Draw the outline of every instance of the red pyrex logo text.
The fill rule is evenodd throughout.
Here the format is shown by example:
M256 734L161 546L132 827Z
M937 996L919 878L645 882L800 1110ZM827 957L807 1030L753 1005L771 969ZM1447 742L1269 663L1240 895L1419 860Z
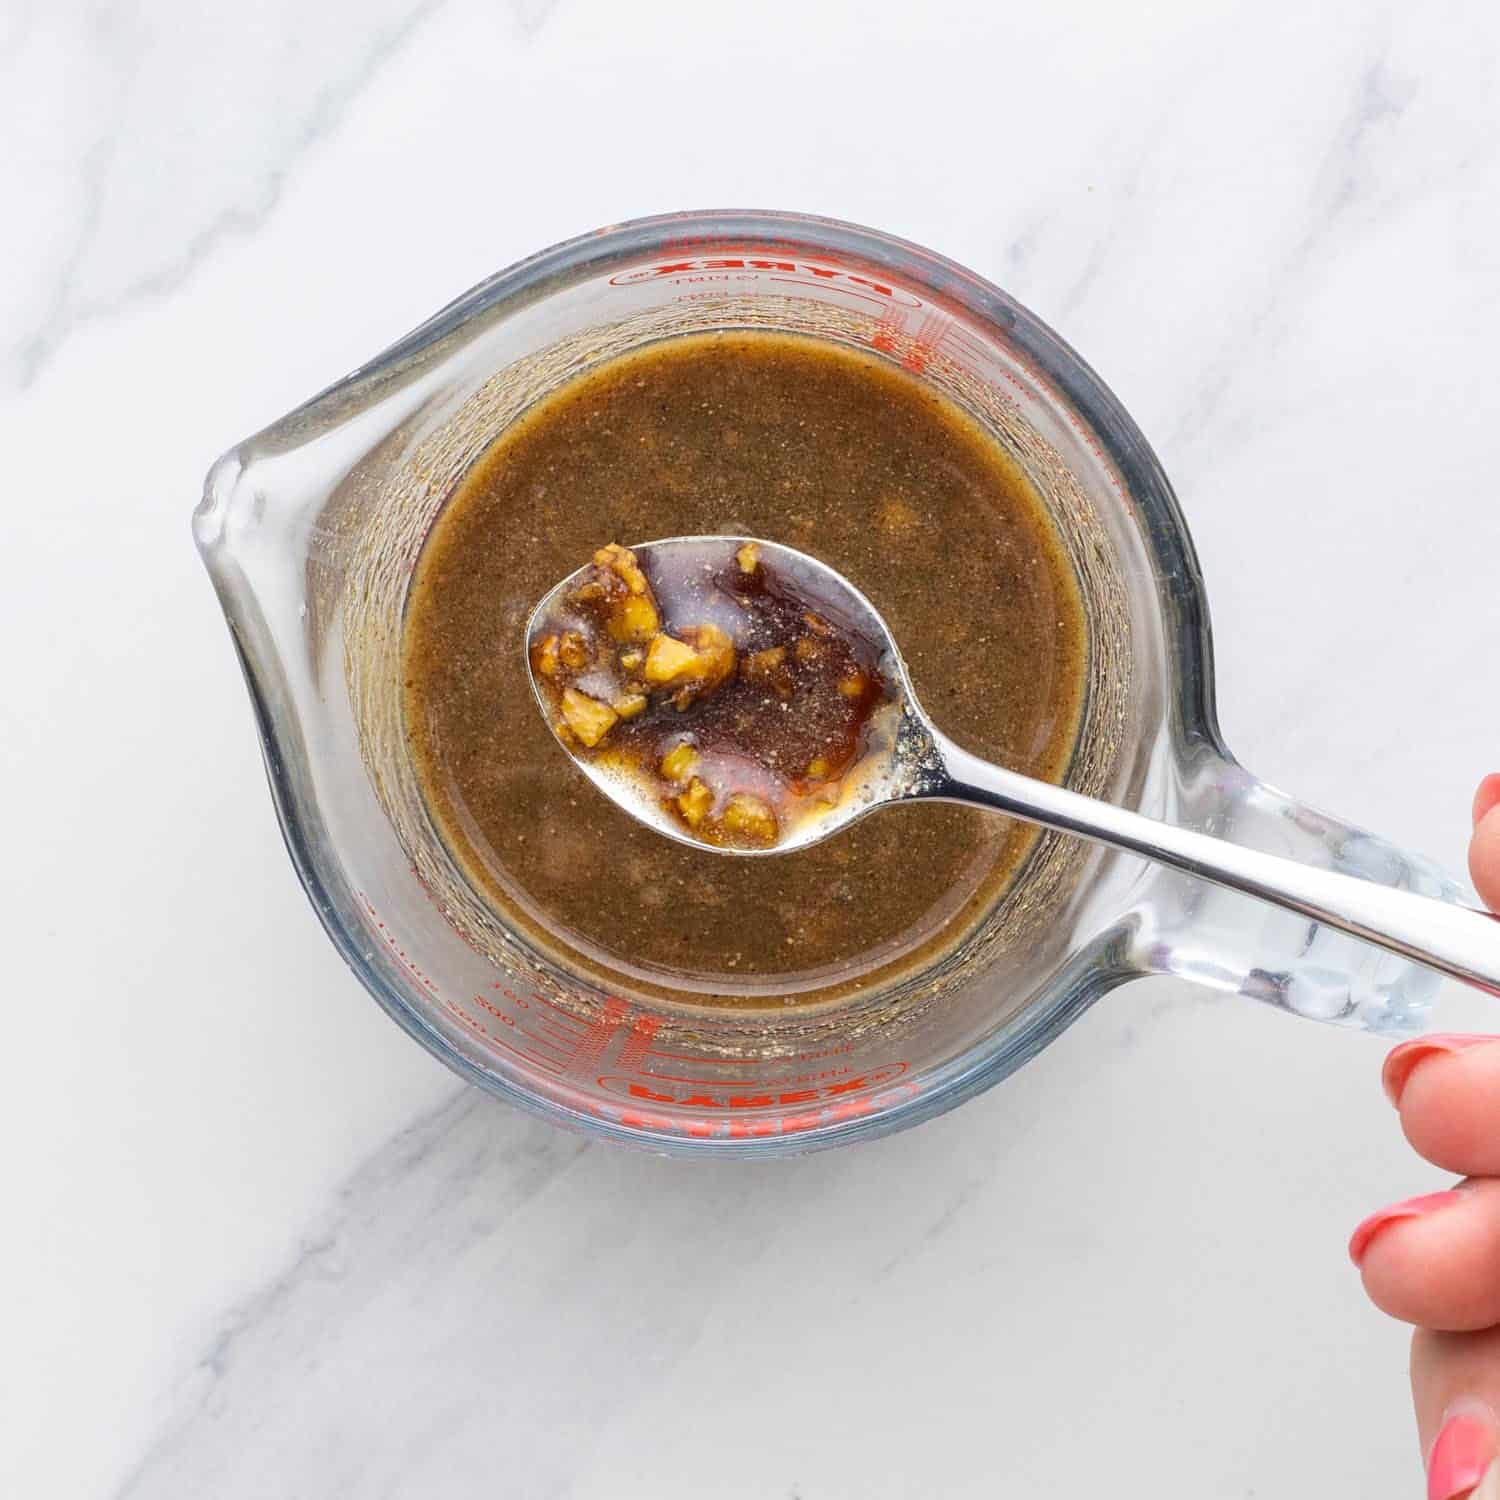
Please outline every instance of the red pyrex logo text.
M745 256L704 256L683 258L618 273L609 279L611 285L626 286L658 280L700 276L722 276L727 273L764 274L772 279L805 284L822 284L871 299L877 298L910 307L922 307L921 301L910 293L879 280L834 268L795 260Z
M598 1085L609 1092L633 1100L698 1109L744 1109L824 1103L890 1083L907 1069L904 1061L883 1066L818 1087L780 1090L743 1082L726 1083L684 1080L674 1081L652 1077L649 1084L638 1077L604 1076L598 1078Z

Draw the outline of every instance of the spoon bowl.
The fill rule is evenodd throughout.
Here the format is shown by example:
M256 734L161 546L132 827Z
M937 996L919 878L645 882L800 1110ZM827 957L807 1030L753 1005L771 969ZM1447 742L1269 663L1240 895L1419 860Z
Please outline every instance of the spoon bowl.
M808 799L782 819L780 837L770 846L706 844L682 825L640 779L562 744L576 765L605 796L662 835L700 849L707 846L727 855L753 858L783 855L817 844L885 803L923 795L927 779L941 774L929 723L918 707L906 666L885 622L869 599L841 574L810 554L780 544L728 535L694 535L634 544L630 549L648 574L661 576L669 560L674 574L708 576L715 565L748 543L759 549L762 562L803 596L813 599L836 630L877 643L874 668L887 693L870 718L858 759L839 781L837 800ZM529 646L553 622L569 618L571 597L592 571L587 564L557 583L535 606L526 624L525 639ZM696 599L699 612L732 627L734 610L704 590ZM541 712L550 723L554 716L553 704L528 651L528 677Z

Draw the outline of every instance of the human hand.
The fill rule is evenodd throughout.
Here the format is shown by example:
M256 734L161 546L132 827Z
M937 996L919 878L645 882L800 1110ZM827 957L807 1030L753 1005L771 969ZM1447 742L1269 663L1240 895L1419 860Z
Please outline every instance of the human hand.
M1433 1165L1464 1176L1456 1188L1393 1204L1361 1222L1348 1247L1371 1298L1386 1313L1416 1325L1411 1354L1411 1380L1422 1452L1427 1456L1429 1500L1500 1500L1500 1037L1433 1034L1397 1046L1386 1060L1382 1079L1412 1146ZM1492 910L1500 911L1500 773L1486 777L1475 796L1469 862L1476 891Z

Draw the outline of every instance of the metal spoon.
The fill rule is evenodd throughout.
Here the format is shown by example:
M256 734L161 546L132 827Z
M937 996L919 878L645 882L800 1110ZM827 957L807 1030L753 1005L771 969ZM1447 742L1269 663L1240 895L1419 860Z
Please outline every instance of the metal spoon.
M891 694L871 722L871 748L845 777L838 801L793 821L772 848L732 848L705 844L692 837L642 786L574 754L575 763L614 803L666 836L733 857L781 855L811 846L888 802L934 800L979 806L1145 857L1196 877L1292 910L1500 996L1500 920L1490 913L1303 864L1169 824L987 762L958 746L938 729L916 699L904 661L885 622L868 599L843 576L804 552L757 540L764 563L843 615L843 623L879 644L879 667ZM661 571L671 549L685 549L699 557L740 547L745 537L676 537L632 547L647 572ZM583 568L553 588L536 607L528 624L526 640L580 582ZM549 702L533 675L532 684L545 715Z

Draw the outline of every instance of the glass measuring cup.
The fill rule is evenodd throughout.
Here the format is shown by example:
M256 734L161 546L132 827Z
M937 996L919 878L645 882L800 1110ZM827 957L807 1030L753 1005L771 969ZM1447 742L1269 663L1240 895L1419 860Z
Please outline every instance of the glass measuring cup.
M856 1139L928 1118L1004 1077L1110 988L1147 973L1175 973L1307 1016L1402 1036L1418 1027L1437 980L1428 972L1325 927L1122 855L1052 835L1039 838L1013 888L976 930L924 971L859 998L773 1011L725 1011L642 992L610 992L506 922L476 894L427 820L401 731L400 639L407 584L438 509L498 430L553 387L602 360L674 334L729 327L802 331L880 353L964 405L1027 468L1054 518L1081 586L1089 632L1089 684L1069 786L1227 839L1451 901L1461 891L1431 864L1269 789L1233 761L1216 727L1207 607L1191 544L1166 479L1137 429L1097 377L1048 329L982 279L921 248L857 226L785 214L726 212L639 220L553 247L477 287L362 369L224 456L211 472L193 524L249 681L273 794L295 867L329 935L373 995L404 1028L466 1078L561 1123L663 1149L774 1154Z

